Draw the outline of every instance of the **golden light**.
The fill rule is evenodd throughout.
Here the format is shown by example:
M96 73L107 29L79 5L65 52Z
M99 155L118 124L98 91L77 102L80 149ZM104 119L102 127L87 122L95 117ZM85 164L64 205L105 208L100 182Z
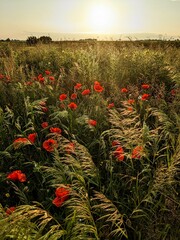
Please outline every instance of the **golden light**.
M110 4L96 3L90 7L89 12L88 21L89 29L91 29L91 32L102 33L109 33L113 32L113 29L116 24L116 18L115 9Z

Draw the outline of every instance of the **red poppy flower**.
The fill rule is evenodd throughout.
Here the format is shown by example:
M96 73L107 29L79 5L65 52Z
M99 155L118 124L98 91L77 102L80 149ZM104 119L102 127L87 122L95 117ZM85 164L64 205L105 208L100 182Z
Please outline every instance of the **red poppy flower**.
M62 130L59 128L57 128L51 127L50 130L51 133L54 133L61 134Z
M60 187L56 189L55 193L56 197L52 202L56 207L60 207L63 203L65 201L69 198L70 192L67 188L61 187Z
M38 76L38 78L41 78L42 76L41 72Z
M43 107L41 108L43 112L47 112L48 110L48 108L47 107Z
M68 155L69 154L70 154L74 152L75 150L75 144L72 142L71 142L67 144L65 149Z
M47 123L49 122L44 122L41 124L42 128L47 128L49 124Z
M14 140L13 145L15 149L17 149L22 145L30 144L29 140L26 138L16 138L18 139Z
M18 143L27 143L28 141L28 139L26 138L18 138L16 139L15 139L13 143L15 144Z
M39 78L39 82L42 83L44 83L45 80L43 76L42 78Z
M6 209L6 214L9 215L13 212L15 211L16 207L13 206Z
M114 103L110 103L109 105L108 103L108 108L110 109L114 107L115 106Z
M127 110L131 112L133 111L133 108L132 107L128 107Z
M49 70L45 70L46 75L50 75L51 72Z
M4 79L4 75L2 74L0 74L0 79Z
M135 100L134 99L130 99L126 102L128 102L128 104L134 104Z
M11 79L11 77L10 76L6 76L7 81L10 81Z
M76 93L72 93L74 94L71 94L71 99L73 100L77 98L77 94Z
M121 145L119 144L121 143L117 140L113 140L112 143L113 148L115 146Z
M43 147L46 151L50 152L54 151L55 148L57 148L57 144L58 145L56 140L52 139L47 139L49 140L45 140L43 143Z
M36 139L37 135L37 133L32 133L28 135L28 140L32 143L34 143Z
M18 177L19 182L26 182L27 179L25 174L24 173L20 173L19 172Z
M59 97L60 102L61 101L64 101L67 97L67 95L65 94L61 94Z
M140 159L142 154L143 148L142 146L137 146L133 149L132 154L132 158L135 159Z
M86 89L81 93L83 96L91 94L90 93L90 89Z
M60 207L63 203L62 199L57 197L51 202L57 207Z
M92 119L91 119L88 121L89 125L94 126L98 125L97 124L97 121Z
M149 89L150 87L150 85L146 84L142 84L141 88L142 87L144 89Z
M74 110L78 107L76 103L72 102L69 104L68 103L68 107L73 110Z
M10 173L7 175L7 179L14 180L12 181L17 181L18 179L18 174L20 171L21 170L18 170L14 171Z
M123 93L127 93L128 91L128 89L126 88L122 88L121 91Z
M55 79L53 76L49 76L49 80L54 81Z
M31 81L29 81L24 83L26 84L24 85L29 86L33 84L33 82Z
M45 79L42 75L43 74L39 74L38 77L39 82L44 83Z
M175 96L176 94L176 90L174 89L172 89L170 93L171 93L172 96Z
M56 197L63 198L67 198L69 196L70 190L69 192L68 188L62 187L58 187L55 191L55 193Z
M141 100L143 101L147 100L150 96L150 94L146 94L146 93L142 95Z
M74 89L79 90L81 89L82 85L81 83L77 83L74 87Z
M114 150L114 155L119 161L123 161L124 159L124 151L122 147L120 146L119 145L115 151Z
M25 174L20 171L22 170L16 170L12 172L7 175L7 179L9 179L13 181L25 182L27 179Z
M94 85L94 90L97 92L101 92L105 89L100 85L96 85L98 84Z
M94 90L97 92L101 92L105 89L100 85L100 83L96 81L94 84Z
M99 81L95 81L94 84L95 85L100 85L100 82Z

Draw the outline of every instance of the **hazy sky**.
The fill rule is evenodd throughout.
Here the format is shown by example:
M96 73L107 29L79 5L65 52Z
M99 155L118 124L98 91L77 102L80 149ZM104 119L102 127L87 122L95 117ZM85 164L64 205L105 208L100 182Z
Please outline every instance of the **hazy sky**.
M29 36L34 35L38 37L43 34L52 35L56 33L93 33L97 34L104 33L114 34L133 33L147 33L166 34L172 36L180 36L180 0L0 0L0 39L4 39L8 38L25 39Z

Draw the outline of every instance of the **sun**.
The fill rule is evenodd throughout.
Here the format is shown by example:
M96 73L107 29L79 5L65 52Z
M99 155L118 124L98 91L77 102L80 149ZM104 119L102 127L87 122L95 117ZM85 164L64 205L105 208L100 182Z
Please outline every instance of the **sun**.
M89 27L91 30L91 32L104 33L111 33L115 24L115 11L111 5L95 4L91 6L89 10L88 23Z

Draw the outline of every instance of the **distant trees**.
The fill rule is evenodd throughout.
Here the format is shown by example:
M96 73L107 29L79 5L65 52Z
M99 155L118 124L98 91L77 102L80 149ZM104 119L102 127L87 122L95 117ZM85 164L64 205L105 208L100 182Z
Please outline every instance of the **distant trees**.
M52 42L52 41L51 37L47 36L42 36L38 39L41 43L46 44L48 44Z
M29 45L35 45L40 42L40 43L44 44L48 44L52 42L52 41L51 37L47 36L42 36L39 38L38 38L34 36L31 36L27 38L26 43Z
M86 39L79 39L80 42L96 42L98 40L94 38L88 38Z
M39 42L38 41L37 37L33 36L31 36L27 38L26 43L29 45L35 45Z

